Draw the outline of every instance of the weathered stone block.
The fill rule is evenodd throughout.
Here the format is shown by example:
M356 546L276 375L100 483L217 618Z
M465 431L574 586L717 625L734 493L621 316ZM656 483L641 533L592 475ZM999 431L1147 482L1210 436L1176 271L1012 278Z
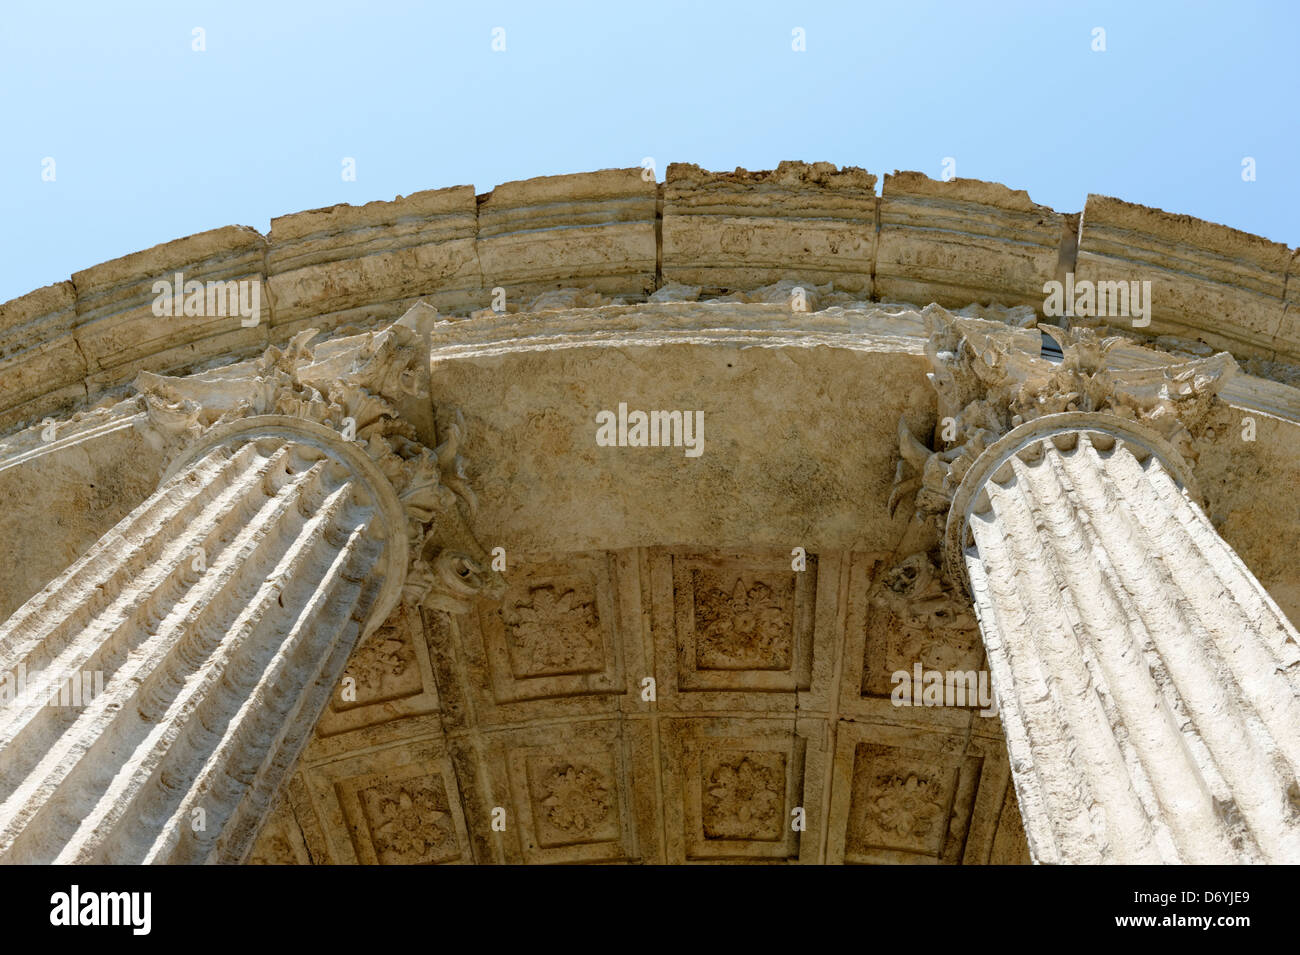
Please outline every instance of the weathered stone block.
M880 205L879 252L876 259L876 295L880 301L916 301L958 307L974 303L1027 304L1041 307L1044 299L1043 284L1054 277L1063 233L1064 217L1047 207L1033 203L1026 192L979 180L955 179L947 182L932 180L919 172L903 172L885 176Z
M1232 351L1235 356L1271 358L1282 325L1285 276L1291 252L1285 245L1186 215L1177 215L1104 196L1089 195L1082 218L1075 275L1077 280L1104 281L1150 281L1151 324L1136 331L1151 336L1174 335ZM1110 324L1130 324L1121 319Z
M480 301L480 278L475 253L476 211L473 187L461 186L420 192L388 202L375 201L359 207L345 204L273 218L267 257L271 289L276 304L272 338L280 342L305 327L331 328L348 323L369 324L400 315L419 297L444 310L464 309Z
M271 314L264 274L265 239L251 227L229 226L163 244L74 273L71 283L76 287L77 339L88 366L87 390L92 394L131 380L139 370L182 371L231 355L247 355L266 347ZM154 315L154 282L175 282L178 272L185 282L257 282L260 312L258 324L244 328L239 314Z
M76 323L75 290L71 282L61 282L42 288L0 305L0 428L16 424L52 410L65 410L85 395L84 378L87 367L72 333Z
M1296 249L1290 258L1285 285L1285 295L1284 314L1274 343L1275 349L1274 360L1295 364L1300 363L1300 249Z
M495 287L506 288L511 302L562 287L590 286L603 294L641 297L653 291L656 263L655 227L657 187L654 181L643 181L639 167L572 175L543 177L503 184L479 198L478 251L485 291Z
M870 297L872 263L875 253L876 177L857 167L838 168L830 163L782 162L775 171L712 173L692 164L671 163L666 174L663 216L663 280L697 286L713 292L746 289L787 279L834 283L837 289L861 292L864 299Z

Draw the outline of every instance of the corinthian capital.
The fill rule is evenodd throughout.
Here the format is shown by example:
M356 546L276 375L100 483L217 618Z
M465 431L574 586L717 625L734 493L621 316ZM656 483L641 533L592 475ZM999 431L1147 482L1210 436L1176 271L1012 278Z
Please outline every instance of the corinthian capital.
M983 451L1014 428L1039 417L1067 412L1095 413L1141 423L1167 441L1188 461L1196 460L1194 441L1223 385L1236 370L1236 363L1226 351L1204 359L1171 363L1160 353L1127 346L1125 356L1141 355L1139 361L1114 362L1115 348L1128 340L1104 334L1106 329L1037 327L1057 343L1062 358L1055 361L1041 354L1042 336L1038 330L1018 328L983 319L955 316L934 304L923 312L928 335L926 353L933 370L927 375L938 394L938 423L933 441L920 441L901 418L899 424L900 457L890 502L891 512L913 492L918 518L942 521L964 476Z
M406 518L409 560L402 589L402 600L462 613L476 595L499 593L504 585L470 528L478 505L467 480L460 448L464 435L463 417L453 409L433 409L430 397L430 337L437 310L420 302L393 324L377 331L318 341L318 329L302 330L284 348L272 347L255 359L181 378L141 371L134 383L143 416L139 426L149 441L167 453L169 475L219 440L272 421L292 428L294 421L311 422L330 430L340 442L361 450L386 478Z

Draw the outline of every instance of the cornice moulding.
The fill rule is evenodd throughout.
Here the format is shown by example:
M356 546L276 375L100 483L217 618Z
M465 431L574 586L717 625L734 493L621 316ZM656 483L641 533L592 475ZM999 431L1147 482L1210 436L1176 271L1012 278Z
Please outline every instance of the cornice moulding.
M515 309L536 295L568 286L588 287L600 294L642 301L676 282L697 286L705 298L797 278L869 300L901 299L956 309L974 301L1042 308L1043 284L1073 271L1080 280L1152 281L1154 312L1143 337L1200 340L1285 380L1300 362L1300 251L1235 229L1102 196L1090 196L1081 212L1060 213L1033 202L1024 191L973 179L933 180L915 171L886 174L878 196L876 175L824 163L785 162L775 171L710 172L688 164L670 164L663 183L647 181L639 167L510 182L477 197L472 186L458 186L354 206L344 204L277 217L267 235L232 225L167 243L80 271L68 280L0 304L0 429L24 425L121 389L141 370L180 374L287 343L300 330L374 326L394 319L420 299L457 316L483 309L502 288ZM213 317L159 320L150 310L152 281L180 272L189 280L262 282L265 316L254 328Z

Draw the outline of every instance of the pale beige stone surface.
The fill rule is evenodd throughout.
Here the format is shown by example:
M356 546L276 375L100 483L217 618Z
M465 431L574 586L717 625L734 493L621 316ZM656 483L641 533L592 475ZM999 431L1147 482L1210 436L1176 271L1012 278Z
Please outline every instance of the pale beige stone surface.
M10 862L232 862L244 859L359 638L377 632L398 602L463 611L467 600L491 590L492 575L464 525L473 508L458 455L459 421L444 418L442 443L431 449L435 424L428 398L428 329L423 305L381 332L311 344L314 329L257 360L183 379L139 373L140 399L120 411L170 462L160 487L0 627L0 670L8 683L0 722L0 858ZM73 675L75 689L62 698L58 689Z
M946 182L932 180L920 173L904 172L885 176L880 207L879 250L874 267L877 296L886 301L931 302L957 307L973 302L1043 306L1043 283L1056 277L1059 252L1064 238L1065 217L1031 201L1023 190L1013 190L998 184L958 178Z
M73 335L77 323L75 289L71 282L62 282L35 291L0 306L0 406L6 409L0 419L0 424L6 425L50 411L66 410L85 397L88 392L83 381L87 371L86 361Z
M128 383L132 366L176 372L251 354L311 324L324 328L365 327L394 319L422 297L446 313L464 315L492 304L492 288L506 289L508 311L517 311L544 291L588 286L612 299L640 300L673 283L699 287L706 298L795 278L867 298L962 306L973 302L1043 307L1042 282L1074 270L1080 278L1151 280L1157 291L1151 336L1203 340L1244 360L1265 359L1263 373L1290 381L1300 357L1295 317L1297 250L1214 224L1093 195L1086 214L1053 212L1007 186L973 180L934 181L914 171L886 175L882 196L875 196L876 177L862 169L789 161L770 171L709 172L688 164L671 164L662 185L646 180L638 167L507 183L476 197L467 185L357 206L342 205L277 217L266 239L238 225L171 242L78 273L71 282L0 304L0 323L24 329L0 354L0 427L31 423L50 409L66 409ZM189 278L261 278L265 320L255 329L221 326L201 317L150 324L146 279L169 277L179 269Z
M465 618L425 613L422 627L403 621L382 638L385 650L363 644L347 667L360 680L357 706L333 698L287 794L290 819L270 822L257 851L293 863L297 831L315 862L842 862L991 862L997 839L1001 862L1027 861L999 731L970 710L897 709L878 693L894 668L945 660L926 646L933 635L926 621L913 620L906 640L877 655L846 639L840 555L815 554L817 580L794 573L784 553L758 552L709 555L659 548L608 553L521 555L502 605L484 605ZM389 707L430 699L434 681L442 709L437 715L392 719ZM854 579L854 594L879 602L889 586L871 572ZM962 645L979 647L969 611L948 629ZM642 699L642 679L656 677L657 699ZM803 808L806 830L788 826L795 808ZM492 830L493 810L504 811L505 829ZM840 699L878 704L850 712ZM888 643L893 635L877 624L874 637ZM426 651L434 666L432 682L422 667ZM338 719L356 714L346 730Z
M267 269L274 312L270 334L279 343L307 327L327 329L350 322L372 322L399 317L419 296L440 309L464 308L478 301L481 281L475 245L477 211L472 186L420 192L388 202L372 202L360 207L341 205L273 218L267 247Z
M876 177L853 166L841 170L828 163L788 163L771 172L709 173L692 164L670 164L663 189L662 270L664 281L700 286L715 292L742 290L797 277L813 280L813 284L834 283L836 287L869 296L876 241Z
M86 390L93 395L129 382L140 369L187 369L235 354L249 354L264 348L268 341L268 322L264 319L254 327L242 327L239 318L208 316L157 317L153 312L155 282L181 273L186 281L265 281L265 239L256 231L242 226L228 226L141 251L76 273L71 278L76 290L76 339L87 364Z
M931 451L900 426L900 487L914 492L918 513L943 520L948 578L968 582L999 700L1019 803L1034 861L1050 863L1145 862L1291 862L1300 851L1296 777L1300 719L1300 635L1205 515L1192 469L1202 437L1214 434L1210 414L1236 366L1225 353L1176 364L1113 366L1107 354L1122 342L1091 331L1049 329L1063 356L1053 362L1011 343L998 325L926 309L939 411L961 425Z
M0 512L0 539L11 543L0 549L0 618L5 618L90 548L107 531L154 491L163 468L162 455L129 425L98 437L57 443L0 467L0 496L7 504Z
M1285 293L1284 297L1285 307L1281 325L1277 336L1273 359L1291 364L1294 374L1294 366L1300 362L1300 319L1300 249L1295 249L1292 253L1287 269L1287 276L1284 285Z
M1281 353L1295 355L1295 332L1283 337L1284 290L1291 251L1285 245L1192 217L1167 213L1109 197L1090 195L1083 211L1075 271L1077 280L1106 281L1151 281L1152 324L1142 332L1155 336L1172 335L1203 342L1216 349L1227 349L1240 358L1275 358Z
M589 285L601 293L644 296L654 289L656 261L656 183L645 179L639 167L574 175L545 177L500 185L479 199L477 252L484 290L503 287L509 297L531 296L547 289Z
M0 710L0 857L307 863L986 863L1293 858L1295 751L1292 615L1300 614L1300 523L1291 501L1300 414L1288 342L1291 250L1225 228L1093 196L1083 216L1056 213L1001 185L894 173L876 197L874 175L828 164L786 163L773 172L714 173L675 163L662 186L629 169L511 182L477 198L469 185L276 218L269 239L233 226L109 262L0 307L0 491L7 503L0 539L23 541L22 555L0 569L0 662L93 663L109 675L104 699L86 710ZM182 446L226 441L259 415L287 416L290 442L331 449L353 534L372 533L366 494L400 501L378 538L406 558L348 569L346 532L310 532L332 513L309 493L280 533L249 517L319 480L306 460L270 482L201 483L212 520L188 520L170 479ZM1147 422L1190 490L1097 462L1086 475L1067 437L990 495L988 511L1007 528L976 533L973 606L943 523L964 477L1015 420L1078 411ZM1067 347L1063 363L1040 355L1044 281L1103 267L1158 285L1152 329L1051 330ZM150 284L181 269L187 277L263 280L262 325L153 318ZM595 413L619 407L704 412L704 450L598 447ZM894 675L993 669L1009 728L976 705L899 705ZM229 592L215 593L177 555L210 530ZM239 562L240 540L283 555L302 571L281 576L262 557ZM952 370L965 340L990 363L981 378ZM215 739L186 728L229 712L231 733ZM194 807L211 810L206 832L188 825ZM190 597L199 627L175 629ZM1145 736L1145 712L1174 714ZM1043 483L1046 460L1071 490ZM960 441L943 438L944 417L957 419ZM1045 698L1025 669L1048 673Z
M995 475L987 487L989 510L969 521L976 546L967 551L972 588L1000 699L1032 852L1039 862L1292 862L1300 858L1299 792L1295 780L1300 691L1293 674L1300 662L1300 641L1291 625L1154 454L1099 430L1030 446L1001 480Z

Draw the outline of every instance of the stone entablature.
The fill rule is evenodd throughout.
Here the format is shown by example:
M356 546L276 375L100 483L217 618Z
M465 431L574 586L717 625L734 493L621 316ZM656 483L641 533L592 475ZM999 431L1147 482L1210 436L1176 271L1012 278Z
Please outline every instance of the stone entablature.
M895 475L898 416L906 410L913 433L923 436L936 422L935 392L926 380L928 335L923 310L908 305L848 304L794 314L787 283L711 302L671 301L591 308L565 306L564 300L591 300L573 290L554 296L548 310L436 323L435 405L464 410L471 457L483 483L478 494L482 525L488 535L507 534L523 549L590 549L616 539L631 547L651 543L668 525L685 534L698 521L710 521L737 546L763 533L765 544L778 546L800 531L784 518L793 500L787 491L767 496L775 472L801 473L824 441L858 450L823 461L795 493L815 506L812 530L830 547L849 547L857 534L885 534L892 520L886 507ZM143 413L137 397L0 439L0 493L16 504L0 517L0 530L17 538L45 513L63 515L43 533L44 547L15 561L0 554L0 568L11 589L0 611L11 612L151 492L165 464L135 423ZM1300 392L1286 385L1238 372L1227 380L1196 470L1213 522L1288 612L1300 614L1300 583L1292 572L1290 555L1300 546L1300 522L1292 521L1287 479L1300 438ZM588 417L631 387L671 408L690 400L739 437L756 432L731 448L727 462L707 452L684 484L676 456L616 456L591 471L598 448L573 444L594 428ZM612 463L630 496L668 494L683 503L664 519L636 509L604 519L580 503L605 485L591 480ZM529 381L531 422L575 454L570 470L557 473L553 450L519 441L519 382ZM1042 342L1022 311L973 308L956 313L965 322L984 318L1009 341ZM1106 360L1117 369L1183 364L1184 358L1122 341L1110 343ZM544 504L533 501L523 476L565 473L565 491ZM765 420L730 383L743 373L771 398ZM764 423L776 425L788 438L762 455ZM815 354L818 388L810 392L800 368ZM678 370L666 379L662 356L671 354ZM581 391L568 388L581 361ZM1246 425L1257 431L1257 440L1243 440ZM604 347L615 340L637 348Z
M1291 861L1300 858L1298 636L1284 614L1300 606L1292 564L1300 523L1284 517L1300 430L1300 391L1239 372L1232 353L1277 358L1290 250L1224 229L1093 197L1082 216L1061 216L1002 186L894 174L878 198L865 171L786 163L775 172L718 174L676 165L660 187L630 169L510 184L476 199L469 187L276 219L269 242L250 230L220 230L81 272L59 340L98 364L71 387L49 374L71 353L37 345L9 355L18 387L49 387L5 420L100 398L97 407L0 440L0 489L18 502L6 531L30 533L41 513L65 519L37 536L0 617L0 665L98 670L105 691L84 710L23 706L0 713L0 857L10 861L685 862ZM1135 280L1191 282L1147 331L1038 324L1043 282L1086 267L1121 270L1132 260ZM159 255L186 246L169 273L266 283L266 311L257 326L155 318L147 303ZM704 455L602 446L592 416L627 399L634 407L691 409L708 423ZM975 700L932 706L919 682L901 700L891 684L914 671L992 674L1003 719ZM103 498L131 514L81 513L76 502L108 476ZM869 302L885 296L937 302L923 307ZM497 284L506 291L504 314L487 307ZM58 285L19 300L49 303Z
M1091 826L1058 798L1054 780L1069 779L1070 732L1114 764L1141 698L1090 714L1075 704L1060 720L1007 698L1008 730L975 706L896 705L890 679L896 672L984 670L1016 688L1035 644L1007 623L1000 602L1022 592L1043 618L1033 637L1061 658L1069 644L1044 644L1059 622L1032 571L1082 575L1089 565L1075 548L1050 561L1003 559L976 527L971 578L984 641L955 575L941 573L942 527L910 516L950 508L946 493L927 504L895 471L901 434L921 473L986 430L961 475L938 467L939 484L984 521L1004 516L1032 540L1036 507L1064 528L1072 512L1057 495L1032 496L983 458L1040 423L1021 464L1074 468L1110 425L1089 419L1073 444L1063 424L1096 415L1129 428L1172 467L1175 484L1095 467L1085 491L1104 501L1114 480L1145 500L1142 530L1120 520L1092 523L1111 542L1177 523L1196 535L1167 542L1190 567L1208 563L1238 597L1255 655L1288 654L1285 620L1206 518L1241 493L1287 493L1281 480L1225 488L1221 472L1289 452L1290 423L1254 410L1265 440L1245 444L1235 429L1258 391L1221 356L1189 362L1085 329L1052 331L1064 355L1052 361L1029 310L852 305L795 313L781 283L714 302L670 301L583 309L593 293L551 295L539 311L439 322L425 305L376 333L299 338L258 358L186 377L140 373L137 397L63 423L45 446L30 432L15 437L0 482L106 445L163 447L138 465L161 473L164 499L194 457L232 428L298 425L303 449L317 427L389 477L366 478L367 464L317 469L360 490L341 527L295 529L286 553L313 552L321 589L286 590L285 612L352 600L353 614L303 631L302 654L259 681L257 666L277 661L274 597L235 666L250 701L272 694L285 711L323 717L289 720L283 740L268 738L253 706L230 745L141 748L120 771L100 752L82 760L36 745L51 728L21 717L3 848L13 858L410 862L707 861L979 862L1025 860L1021 816L1038 860L1120 859L1112 833L1129 833L1132 858L1193 858L1195 830L1168 821L1169 793L1187 789L1176 773L1210 773L1212 802L1188 807L1216 822L1215 847L1247 857L1291 858L1286 784L1269 748L1289 751L1285 681L1221 719L1192 711L1199 750L1152 790L1149 773L1084 780L1122 816ZM411 573L357 568L330 549L366 534L385 484L409 500L391 451L448 491L446 504L475 523L474 555L501 543L509 554L508 588L485 601L430 600L422 591L386 616L374 586ZM648 407L702 407L711 449L699 458L598 447L593 414L623 397ZM102 570L116 581L112 536L14 617L38 652L112 653L112 634L89 628L63 649L40 634L70 632L78 580ZM346 497L344 487L307 485L313 453L273 445L285 435L257 432L240 486L293 454L302 457L269 484ZM114 815L112 793L95 787L116 771L131 774L130 804L168 815L166 831L145 831ZM1159 512L1178 498L1184 458L1196 461L1208 509ZM1240 545L1257 562L1283 528L1252 502L1256 525ZM185 777L198 766L247 767L262 759L244 795L214 774ZM195 650L145 623L137 639L188 662ZM1232 725L1268 725L1242 760L1230 760ZM963 433L927 454L905 440L941 435L944 415L961 419ZM53 802L105 827L77 832L41 806L44 784ZM173 597L167 552L147 605L163 612ZM160 546L183 547L191 525L171 511ZM1206 655L1181 657L1165 691L1208 666ZM390 533L404 519L387 518L385 539L423 552L423 531ZM189 788L158 791L147 776L153 758ZM141 716L180 730L185 713L148 705ZM187 835L186 815L205 808L219 828ZM1206 574L1165 581L1165 607ZM1294 390L1267 382L1272 406L1292 406ZM145 684L165 704L172 682L159 675ZM239 601L220 600L210 614L239 617ZM93 721L65 738L93 747ZM133 718L119 732L135 746L145 738ZM791 545L807 549L807 570L792 570ZM239 512L278 505L239 495ZM205 714L231 705L195 692ZM107 693L132 693L130 682L108 680ZM337 437L349 417L359 426L349 442ZM195 450L177 458L169 433ZM642 698L644 678L655 679L657 698ZM1146 766L1169 746L1137 753ZM1267 582L1290 587L1285 567ZM808 828L785 828L799 810ZM498 808L513 825L493 829ZM1186 598L1204 615L1203 593Z
M305 327L367 326L395 319L420 297L447 314L463 315L492 305L493 288L505 289L509 311L522 310L547 290L584 286L606 299L638 301L676 282L706 298L788 279L830 284L860 300L902 300L958 307L974 302L1042 307L1044 283L1075 272L1080 280L1152 281L1152 325L1137 331L1176 348L1225 349L1241 360L1257 360L1260 373L1286 378L1300 362L1300 327L1295 318L1297 251L1223 226L1092 195L1081 213L1061 214L1031 202L1025 192L974 180L935 181L912 171L887 175L877 197L875 176L857 168L791 162L769 172L714 173L674 163L660 185L636 168L509 182L477 198L469 185L429 191L386 202L334 206L275 218L268 236L233 225L164 244L80 271L71 278L0 305L0 428L11 428L121 392L138 371L184 372L284 344ZM226 317L156 318L152 283L178 274L191 281L260 281L262 315L253 328Z

